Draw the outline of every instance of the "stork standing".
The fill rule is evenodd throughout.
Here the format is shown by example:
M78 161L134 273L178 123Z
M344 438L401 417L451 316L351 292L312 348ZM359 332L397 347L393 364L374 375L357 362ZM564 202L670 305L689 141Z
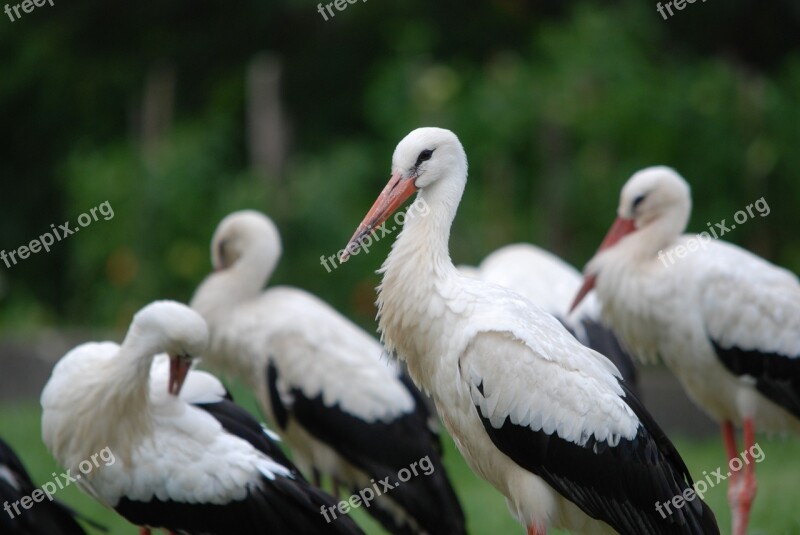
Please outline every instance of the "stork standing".
M378 496L367 510L391 533L465 533L465 519L440 458L441 448L435 426L422 396L384 355L383 346L320 299L300 289L282 286L262 290L281 254L280 235L271 220L259 212L246 210L230 214L220 223L212 239L212 260L215 270L199 287L190 304L208 320L212 339L206 361L220 369L241 378L257 393L263 410L294 453L301 470L333 477L335 490L339 483L354 491L371 487L375 481L388 481L394 488ZM418 473L407 482L398 481L398 473L425 458L434 469L428 476Z
M392 176L345 249L343 261L416 190L427 215L406 215L404 226L381 270L383 277L379 290L379 324L386 347L406 361L412 379L432 396L444 422L471 468L505 495L509 508L530 534L542 535L550 525L581 533L664 534L718 534L713 512L697 497L669 515L659 515L655 506L685 492L692 484L689 473L674 447L634 396L628 392L615 367L607 359L579 343L554 317L508 289L461 276L450 260L448 248L449 231L466 183L467 163L462 145L452 132L437 128L423 128L412 131L397 145L392 162Z
M570 313L570 305L582 282L580 271L552 253L534 245L525 243L518 243L504 246L492 252L475 268L459 265L459 271L464 275L509 288L552 314L582 343L607 357L619 370L628 387L638 396L636 368L631 357L621 346L615 335L601 320L601 305L594 292L590 292L578 308Z
M729 243L711 239L711 234L684 234L691 211L690 188L683 178L668 167L651 167L635 173L622 188L617 219L595 255L585 267L586 282L575 300L577 304L588 290L595 287L604 305L603 313L629 349L645 361L654 361L658 354L681 382L690 398L721 425L731 470L728 496L733 515L733 535L745 535L756 486L754 459L756 425L766 431L800 430L800 283L795 275ZM733 426L743 426L745 452L739 452ZM741 474L731 462L741 455L745 464Z
M362 533L348 517L327 523L320 510L336 505L332 498L306 482L262 428L248 413L233 403L222 384L208 373L190 370L192 359L205 350L209 335L203 318L187 307L171 301L154 302L137 313L123 343L85 343L73 349L58 362L41 396L43 440L50 451L86 492L147 532L153 527L190 534L303 533L357 534ZM104 462L90 463L100 455Z
M52 499L52 495L44 494L32 481L19 458L7 443L0 438L0 499L6 512L0 512L0 533L8 535L85 535L85 531L76 520L76 513L61 503ZM30 503L27 508L21 500L27 499ZM93 524L99 529L107 531L99 525ZM50 483L58 490L55 483Z

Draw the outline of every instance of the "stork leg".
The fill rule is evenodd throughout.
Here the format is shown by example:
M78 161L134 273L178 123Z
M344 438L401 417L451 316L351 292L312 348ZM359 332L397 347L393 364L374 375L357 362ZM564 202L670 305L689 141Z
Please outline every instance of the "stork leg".
M745 448L744 453L744 470L740 477L738 502L739 508L737 513L738 521L735 525L734 535L745 535L747 530L751 508L757 492L757 485L755 471L755 461L751 453L752 449L755 444L755 427L751 418L745 418L743 425L744 431L743 435Z
M527 535L546 535L546 528L542 527L538 527L534 524L532 524L527 527Z
M757 486L755 474L755 461L750 453L755 443L755 427L751 418L744 418L744 459L739 459L739 465L744 464L743 471L730 471L728 498L732 514L732 535L746 535L750 512L756 494ZM725 442L728 459L728 468L732 468L731 463L732 459L739 458L740 453L736 444L735 432L732 422L724 422L723 427L723 435Z
M140 530L140 535L151 535L151 531L150 529L145 527L141 527Z
M745 535L741 527L739 510L740 480L738 472L730 472L729 480L728 497L729 504L732 516L732 535ZM734 426L731 421L724 421L722 427L722 432L725 445L728 462L728 467L730 467L730 463L733 458L738 458L739 452L737 444Z
M338 480L335 476L331 478L332 490L332 495L338 502L339 498L339 487L340 485Z

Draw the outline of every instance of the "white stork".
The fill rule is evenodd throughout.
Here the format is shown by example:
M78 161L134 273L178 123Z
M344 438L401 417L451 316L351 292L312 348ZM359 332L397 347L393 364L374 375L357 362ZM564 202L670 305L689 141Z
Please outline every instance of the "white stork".
M508 289L461 276L450 260L448 245L449 231L466 183L467 163L463 147L453 132L437 128L423 128L412 131L397 145L392 162L392 176L345 249L344 260L410 195L418 190L418 201L427 204L426 215L407 215L403 228L381 270L383 277L379 290L379 324L386 347L406 361L413 381L431 393L444 422L471 468L505 495L509 508L530 534L543 535L549 525L582 533L663 534L718 534L713 512L697 497L669 515L660 516L655 506L689 490L692 480L678 453L636 398L628 392L615 367L607 359L579 343L554 317Z
M0 513L0 533L7 535L85 535L85 531L76 520L77 514L67 506L52 498L52 494L59 489L53 481L43 487L49 492L45 494L39 487L35 486L19 458L7 443L0 438L0 498L4 511ZM103 527L84 519L99 529L105 531Z
M632 359L622 347L614 334L601 320L601 305L594 292L590 292L578 308L570 313L570 305L583 280L579 271L552 253L529 243L517 243L504 246L490 253L476 269L469 266L458 266L459 271L464 275L509 288L553 315L582 343L607 357L620 371L629 388L638 396L636 369Z
M445 533L457 535L465 532L465 518L441 460L441 448L434 423L421 394L387 357L377 341L318 298L303 290L279 285L261 292L281 254L281 239L273 222L260 212L246 210L227 215L214 233L211 249L214 271L198 288L190 305L204 316L210 326L211 342L206 362L245 381L258 395L262 409L295 455L298 466L319 481L319 473L332 477L335 493L340 482L350 491L372 487L371 481L388 481L394 488L377 497L367 510L391 533ZM435 467L430 475L420 474L399 485L398 473L426 457Z
M208 373L190 370L192 359L205 351L209 334L204 320L188 307L168 300L152 303L137 313L121 346L111 342L81 344L59 360L41 396L43 440L50 451L83 490L141 528L144 534L154 527L188 534L297 533L357 534L361 532L348 517L328 523L320 511L336 504L331 497L306 482L262 428L245 410L234 404L222 384ZM92 463L100 455L103 461Z
M575 302L594 286L604 305L604 315L629 349L643 360L652 361L659 354L682 384L690 398L721 425L729 462L740 456L733 426L744 427L744 447L749 456L742 472L732 470L728 495L733 515L734 535L744 535L756 489L755 467L752 459L756 426L767 431L800 430L800 285L796 276L732 244L712 239L709 234L684 234L691 208L690 187L674 170L666 167L651 167L635 173L622 188L617 219L594 258L587 264L585 283Z

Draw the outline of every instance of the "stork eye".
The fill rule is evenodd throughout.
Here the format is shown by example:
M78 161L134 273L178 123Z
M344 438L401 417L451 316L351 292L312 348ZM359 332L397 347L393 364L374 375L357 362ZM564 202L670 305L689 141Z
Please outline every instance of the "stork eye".
M646 194L641 194L634 198L634 199L632 203L632 207L634 211L635 211L640 204L645 200L646 196Z
M228 267L229 263L229 259L227 257L227 240L223 240L219 242L217 250L219 261L222 268Z
M430 159L433 153L434 149L426 149L422 151L421 151L418 157L416 162L415 167L418 167L421 163Z

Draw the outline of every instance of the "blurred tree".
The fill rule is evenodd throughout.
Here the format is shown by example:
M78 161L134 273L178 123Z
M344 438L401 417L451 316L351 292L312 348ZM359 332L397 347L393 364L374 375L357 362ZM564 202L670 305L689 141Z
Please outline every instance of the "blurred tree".
M431 123L455 129L466 146L470 160L470 182L453 236L453 256L459 262L474 262L509 240L535 241L560 253L579 266L586 260L612 218L620 185L637 168L659 162L675 166L693 186L696 212L690 228L699 231L764 195L772 210L769 217L737 229L726 237L800 272L800 237L796 235L800 129L800 8L794 0L776 0L766 5L744 0L693 5L665 22L650 4L627 0L588 2L497 0L466 7L462 2L359 3L326 23L311 4L294 0L240 3L235 9L203 0L191 4L168 0L157 5L76 3L39 10L24 20L0 23L0 114L0 176L6 201L0 219L0 248L11 249L109 199L116 217L6 270L0 325L34 322L111 323L154 297L186 298L209 268L207 244L218 220L229 210L253 206L274 216L284 236L286 254L275 279L306 287L342 307L356 305L360 320L371 324L374 276L364 274L378 266L390 242L377 244L372 255L327 273L319 261L342 246L386 179L392 147L413 127ZM280 87L269 85L271 103L260 117L272 125L292 123L292 150L275 136L278 158L251 168L256 152L248 142L248 107L256 81L253 69L265 52L281 65ZM144 164L137 146L141 138L157 140Z

